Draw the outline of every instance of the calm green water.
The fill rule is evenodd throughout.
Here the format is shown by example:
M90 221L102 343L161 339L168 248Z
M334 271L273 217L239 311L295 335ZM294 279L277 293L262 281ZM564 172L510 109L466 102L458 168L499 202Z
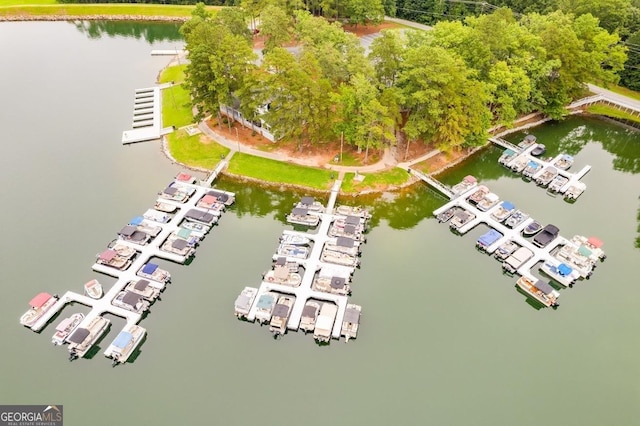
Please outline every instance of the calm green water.
M475 238L485 230L479 228L460 238L432 219L431 212L445 200L421 184L410 191L355 200L372 206L375 217L354 283L353 301L363 306L362 326L357 341L317 347L311 337L292 332L276 342L264 327L235 320L231 304L243 286L258 284L261 273L268 269L286 213L298 194L221 180L219 186L237 192L238 204L203 242L191 266L163 263L175 278L142 324L150 332L135 362L114 369L101 353L124 323L117 319L93 358L68 363L65 350L51 346L52 325L39 335L19 326L18 320L31 296L42 290L63 293L96 276L107 284L113 281L90 270L94 257L126 222L153 204L156 193L181 169L166 160L156 142L121 147L120 135L130 124L134 89L150 86L168 59L149 57L150 49L181 47L170 38L154 43L132 36L91 37L67 23L0 23L0 45L5 65L0 83L3 156L0 161L4 184L0 186L2 227L5 243L0 246L3 296L0 300L0 328L3 339L1 403L64 404L66 425L330 424L405 425L630 425L637 424L640 367L637 361L640 288L637 284L638 193L639 135L595 119L574 118L534 130L551 155L561 150L576 154L576 170L589 163L594 169L584 178L589 187L575 205L568 204L497 166L498 149L488 149L440 178L451 185L469 172L541 221L557 224L563 235L592 234L604 240L609 259L598 267L592 279L562 291L559 310L537 310L514 288L514 279L501 275L499 263L473 250ZM83 308L75 305L62 311L64 316Z

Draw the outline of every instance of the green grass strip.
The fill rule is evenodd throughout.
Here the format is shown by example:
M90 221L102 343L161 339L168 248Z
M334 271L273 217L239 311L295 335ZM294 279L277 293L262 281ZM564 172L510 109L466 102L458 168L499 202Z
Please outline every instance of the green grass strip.
M168 140L168 147L171 154L175 160L188 166L209 169L211 170L215 168L222 158L226 157L230 150L212 141L202 142L200 137L205 138L200 134L189 137L185 130L179 130L166 136Z
M394 168L392 169L375 173L361 173L360 175L365 176L364 180L361 182L354 181L355 173L346 173L346 174L341 187L341 192L349 194L370 190L379 190L391 186L399 186L407 182L410 178L410 174L405 170L398 168Z
M159 79L159 83L166 83L170 82L181 83L185 80L185 74L186 64L177 65L165 68L161 73Z
M174 126L178 128L194 123L194 119L190 103L189 93L184 89L182 85L177 85L162 90L162 108L163 126L165 127Z
M58 4L49 0L37 0L28 2L16 0L8 0L9 4L4 2L0 8L0 15L5 16L27 15L38 16L54 16L58 15L81 16L103 15L120 16L132 15L150 17L166 17L189 18L195 6L191 5L176 5L172 6L168 5L136 4ZM216 10L220 8L209 6L207 10Z
M607 105L596 104L588 107L587 110L589 113L601 115L612 118L622 119L632 121L636 123L640 123L640 116L631 114L627 112L621 110L614 107L607 106Z
M230 173L254 178L269 182L303 186L319 190L326 190L330 189L333 182L331 176L337 176L338 173L323 169L307 167L298 165L249 155L241 153L236 153L231 159L228 169Z

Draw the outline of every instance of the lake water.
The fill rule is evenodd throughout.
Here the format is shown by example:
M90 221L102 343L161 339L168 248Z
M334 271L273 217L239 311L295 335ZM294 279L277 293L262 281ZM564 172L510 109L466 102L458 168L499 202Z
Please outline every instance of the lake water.
M603 238L608 256L591 278L561 292L559 309L535 309L515 287L515 279L502 275L499 263L473 248L482 227L458 238L430 214L446 201L421 183L409 190L355 200L370 206L375 216L354 282L352 300L364 307L358 340L318 348L311 336L293 332L275 341L265 327L239 321L233 316L233 301L244 285L257 285L286 226L284 217L299 194L221 180L217 185L237 193L237 204L202 243L191 266L160 262L173 274L173 281L142 323L149 334L134 362L113 369L101 353L125 323L117 318L92 358L68 362L66 349L51 346L52 325L38 335L17 324L31 297L41 290L61 294L97 276L106 286L114 280L90 271L96 255L116 236L115 232L154 203L157 194L181 168L165 159L157 142L121 146L121 132L130 126L134 89L151 86L167 58L150 56L151 49L182 47L172 26L55 23L0 23L0 46L5 64L0 81L3 154L0 158L3 240L0 250L3 295L0 299L0 328L3 339L0 403L64 404L66 425L283 424L452 425L637 424L640 368L637 361L640 288L637 283L640 149L638 134L597 119L576 117L533 130L551 155L563 151L576 155L575 171L588 163L594 167L584 179L589 189L572 205L519 178L497 164L501 149L489 148L439 177L447 184L457 183L465 174L473 174L500 195L544 223L555 223L566 238L578 233ZM88 309L71 305L60 316Z

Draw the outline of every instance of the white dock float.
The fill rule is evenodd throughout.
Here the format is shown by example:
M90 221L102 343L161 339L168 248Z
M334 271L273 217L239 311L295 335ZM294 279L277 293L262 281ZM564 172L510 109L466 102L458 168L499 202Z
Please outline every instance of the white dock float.
M155 49L151 51L151 55L156 56L167 56L182 55L186 54L185 50L181 49Z
M136 111L143 108L147 109L151 108L152 111L150 119L145 121L136 121L135 118L131 130L124 131L122 137L122 143L127 144L158 139L162 136L173 131L173 128L162 128L161 109L161 92L159 87L138 89L135 91L134 108L134 118L136 114Z

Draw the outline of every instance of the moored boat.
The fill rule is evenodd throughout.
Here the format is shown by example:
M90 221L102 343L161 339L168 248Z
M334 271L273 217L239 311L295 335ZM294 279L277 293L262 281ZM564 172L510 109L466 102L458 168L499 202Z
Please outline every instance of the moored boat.
M20 319L20 324L30 328L46 313L54 306L58 299L58 297L45 292L42 292L35 296L29 303L30 309L22 315Z
M506 226L510 228L515 228L529 218L529 215L524 212L520 210L517 210L512 214L504 221L505 225Z
M307 226L313 227L317 226L320 220L319 216L309 214L309 209L297 207L293 209L291 214L287 215L286 220L290 223Z
M538 185L542 186L546 186L558 175L558 171L555 167L549 166L543 170L541 174L537 176L535 180Z
M200 239L194 236L187 239L182 238L178 235L182 231L186 231L187 233L191 233L191 231L186 229L182 229L177 232L171 233L160 247L160 250L178 255L187 258L195 254L197 243Z
M225 210L225 206L223 203L219 202L217 198L213 195L205 194L198 202L195 206L209 210L213 210L222 212Z
M162 228L161 226L151 221L147 220L141 216L137 216L130 221L128 225L135 226L137 230L145 233L151 236L151 237L155 237L161 232Z
M189 192L179 187L174 185L170 185L157 194L161 197L160 198L177 202L182 203L186 202L190 196ZM168 203L164 203L159 200L157 204L164 204L167 206L177 207ZM172 211L168 211L169 213Z
M582 182L578 181L573 184L566 190L564 195L565 199L571 201L575 200L586 190L586 186L587 185Z
M534 236L533 243L537 246L543 248L545 247L558 237L559 233L559 229L553 224L548 224L538 233Z
M588 238L580 235L576 235L572 237L571 241L578 246L585 246L591 253L590 258L595 261L596 260L604 261L606 259L606 255L603 249L602 250L603 243L601 240L595 237L590 237Z
M175 180L178 182L189 184L195 184L196 182L196 178L189 174L184 172L181 172L176 175Z
M472 213L465 210L460 210L462 211L457 212L450 221L449 225L452 230L457 230L461 227L474 220L476 216Z
M254 301L258 291L256 288L250 287L245 287L235 300L234 305L234 314L239 318L246 318Z
M529 161L529 157L525 155L519 155L508 164L509 168L513 171L517 173L521 173L527 165Z
M152 263L148 263L143 265L137 273L138 276L151 280L159 282L165 283L170 282L171 276L169 272L160 268L159 269L159 265Z
M527 163L527 164L523 171L522 170L522 175L527 178L530 179L537 173L541 170L541 164L536 161L532 160Z
M132 312L141 313L147 310L150 306L150 302L144 299L142 295L138 293L130 291L120 291L112 301L112 304L117 307L123 308Z
M52 343L55 345L63 345L66 341L67 337L77 328L85 317L83 313L76 313L61 321L56 327L56 331L52 337Z
M567 154L563 154L561 157L556 160L553 164L556 168L563 170L567 170L573 165L574 161L574 160L573 156Z
M516 242L512 240L508 240L499 246L494 253L494 257L499 260L503 261L506 259L520 247Z
M161 212L169 213L173 213L177 211L178 210L178 206L162 201L158 200L154 205L155 209Z
M469 190L477 185L477 180L474 176L468 175L463 178L461 182L453 186L451 189L454 195L459 195Z
M322 252L321 257L321 261L341 265L355 267L359 265L359 260L356 256L352 256L347 254L329 250L325 247Z
M457 206L452 206L443 212L439 214L436 216L437 220L441 223L447 222L450 219L457 213L463 210L463 209Z
M274 307L277 302L278 298L278 294L272 292L268 292L261 295L258 299L256 307L255 319L261 324L271 321L272 312Z
M484 198L477 203L477 208L482 211L487 211L499 203L499 196L494 193L489 193L484 196Z
M508 273L512 274L516 273L521 266L532 258L534 254L531 250L525 247L521 247L516 250L508 257L504 261L502 266L504 270Z
M542 229L542 225L537 221L534 220L534 221L530 223L524 228L522 232L524 236L532 236L536 234Z
M352 338L356 339L359 326L359 323L362 309L361 306L353 304L347 304L345 312L343 319L341 331L341 335L345 337L345 342L348 342Z
M308 209L306 210L317 212L324 212L324 206L320 202L316 201L313 197L306 196L301 198L301 200L294 206L297 208Z
M220 203L227 207L232 205L235 201L235 194L228 192L214 189L207 191L207 195L215 197L217 203Z
M309 256L309 250L307 247L291 245L281 244L276 251L276 255L280 256L284 256L288 258L292 258L305 259Z
M496 221L501 222L508 218L515 210L515 205L508 201L503 201L498 207L491 212L490 216L496 220Z
M326 250L336 251L341 253L345 253L354 256L360 255L360 251L359 242L353 239L345 237L337 237L335 241L328 241L325 245Z
M68 349L70 354L69 359L82 358L99 338L104 334L110 324L110 320L101 316L97 316L90 321L85 327L78 327L67 339L69 343Z
M343 277L337 276L319 276L314 279L312 286L312 290L328 293L341 295L346 296L351 294L351 289L347 282L348 282L348 279Z
M320 312L316 321L316 325L314 331L314 339L320 343L328 343L330 340L338 309L336 305L332 303L327 302L322 305Z
M286 327L293 305L295 301L295 297L291 296L281 296L277 302L273 309L269 330L274 333L275 336L286 334Z
M204 225L211 226L216 223L217 224L219 212L210 213L210 212L197 209L194 208L189 210L184 217L187 221L199 223ZM218 213L217 215L213 213Z
M146 333L146 329L136 324L132 324L121 331L107 348L104 353L107 358L112 358L114 366L120 363L126 363L130 356L139 346L143 340Z
M359 206L340 205L336 207L336 214L347 216L354 216L361 217L367 219L371 218L371 214L365 209Z
M505 149L501 155L498 160L499 164L506 165L514 159L518 154L519 153L511 149Z
M314 331L316 322L320 309L320 303L313 300L308 300L305 305L302 312L300 324L299 328L305 332L305 334L310 331Z
M496 243L499 239L503 237L503 234L494 229L490 229L489 231L478 238L476 242L476 245L479 250L486 251L488 247Z
M129 282L127 286L123 289L126 291L137 293L150 302L152 302L159 297L162 288L152 286L150 281L145 279L141 279L139 280Z
M130 259L125 257L120 256L115 250L109 249L97 255L96 263L107 266L112 267L119 270L126 270L132 263Z
M549 184L548 187L548 191L555 193L560 192L562 188L566 185L569 179L566 177L561 175L557 175Z
M301 234L294 234L284 233L280 238L280 243L287 245L310 245L311 239Z
M576 280L580 278L580 273L572 268L568 265L564 263L558 263L547 260L541 265L540 270L553 279L557 282L561 284L566 287L574 284Z
M467 199L469 203L475 205L479 202L490 192L488 187L484 186L485 185L481 185L477 187L477 188Z
M94 299L100 299L103 295L103 288L97 279L92 279L84 284L84 293L88 296Z
M142 215L145 219L162 224L167 223L173 218L173 214L164 213L154 209L149 209Z
M536 143L537 139L536 136L529 134L524 137L523 140L518 143L518 147L522 149L525 149Z
M193 232L202 236L203 236L209 232L211 228L211 226L200 223L187 221L185 220L180 226L185 229L187 229Z
M298 287L303 279L300 274L296 272L291 272L288 266L275 265L273 270L267 272L264 277L264 281L279 284L285 285L293 287Z
M137 230L137 227L129 225L127 225L118 232L118 236L123 240L132 243L140 245L145 245L151 240L151 236L141 231Z
M546 282L528 277L522 276L517 280L516 284L526 293L547 307L557 307L558 305L557 300L559 296L559 292Z
M546 151L546 146L543 144L537 144L531 151L531 155L537 157L543 155Z

